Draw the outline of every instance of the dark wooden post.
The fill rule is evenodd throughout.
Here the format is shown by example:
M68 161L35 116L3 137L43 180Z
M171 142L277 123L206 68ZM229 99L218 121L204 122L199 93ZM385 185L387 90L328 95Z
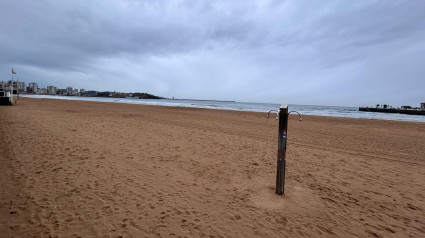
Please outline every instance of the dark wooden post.
M287 131L288 117L288 105L284 104L280 106L279 116L279 120L278 143L277 165L276 188L276 192L279 196L284 194L285 182L285 176L286 154Z

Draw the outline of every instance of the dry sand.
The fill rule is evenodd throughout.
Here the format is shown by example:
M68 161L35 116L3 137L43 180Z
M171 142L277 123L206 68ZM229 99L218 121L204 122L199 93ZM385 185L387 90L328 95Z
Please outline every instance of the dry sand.
M288 138L286 195L280 196L274 194L277 148L277 120L265 118L265 113L259 113L74 101L23 98L15 107L0 106L0 148L1 178L0 237L7 237L189 237L425 237L425 123L404 122L307 116L300 123L295 116L289 120Z

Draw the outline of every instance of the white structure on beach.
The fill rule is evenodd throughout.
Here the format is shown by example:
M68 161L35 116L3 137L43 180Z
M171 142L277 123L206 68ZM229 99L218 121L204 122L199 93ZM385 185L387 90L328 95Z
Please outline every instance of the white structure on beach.
M0 81L0 104L4 104L15 105L18 99L17 95L18 93L18 84L16 81L10 80L7 82Z

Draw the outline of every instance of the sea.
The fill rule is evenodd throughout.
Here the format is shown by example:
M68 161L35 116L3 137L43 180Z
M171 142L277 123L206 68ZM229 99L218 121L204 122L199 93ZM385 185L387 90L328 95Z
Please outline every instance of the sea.
M162 106L185 107L215 109L228 110L245 111L262 112L266 115L271 110L278 110L281 104L273 103L260 103L244 102L222 101L195 100L185 99L180 99L176 100L170 99L146 99L124 98L87 97L73 96L36 95L19 95L23 97L38 98L65 100L75 100L100 102L121 103L132 104L151 105ZM289 111L295 111L303 115L330 116L334 117L357 118L389 120L402 121L425 122L425 116L387 113L365 112L359 111L358 107L328 106L310 105L288 104ZM271 112L271 118L275 117L275 112Z

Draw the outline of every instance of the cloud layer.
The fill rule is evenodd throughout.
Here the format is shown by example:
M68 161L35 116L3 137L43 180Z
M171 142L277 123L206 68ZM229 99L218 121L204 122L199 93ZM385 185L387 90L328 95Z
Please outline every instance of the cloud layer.
M425 68L423 64L425 57L425 1L201 1L48 1L18 1L0 1L0 55L1 77L5 80L10 78L10 67L14 66L21 81L38 82L40 86L55 85L62 87L70 85L78 88L123 91L142 91L168 97L232 100L258 102L340 105L357 105L382 103L415 105L425 100Z

